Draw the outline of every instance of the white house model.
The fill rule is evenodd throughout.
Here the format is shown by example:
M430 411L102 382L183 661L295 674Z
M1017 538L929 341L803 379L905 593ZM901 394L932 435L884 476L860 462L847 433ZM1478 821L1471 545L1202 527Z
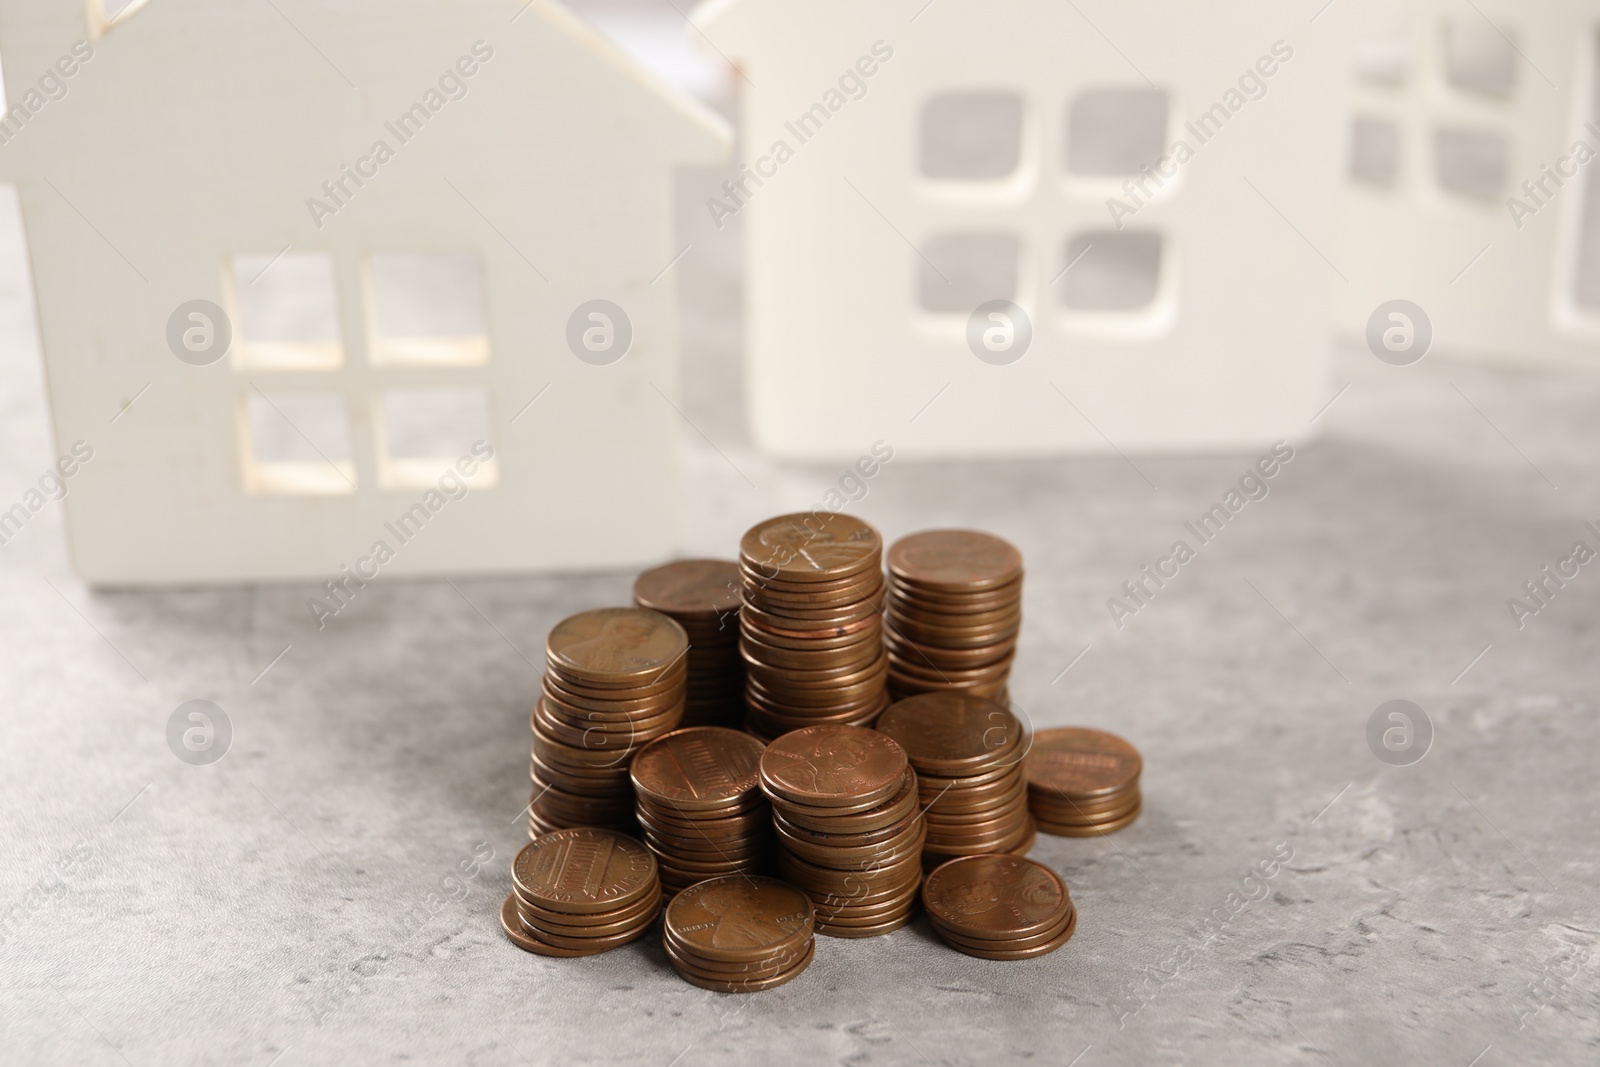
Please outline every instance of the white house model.
M0 125L0 178L17 183L27 231L57 449L66 457L80 440L93 459L75 467L65 504L72 560L94 585L316 578L348 583L386 573L489 572L639 564L675 547L676 339L671 198L674 167L723 159L730 137L719 118L656 84L562 7L474 0L93 0L0 0L0 44L10 111Z
M725 226L736 215L747 241L747 385L751 427L761 445L783 456L854 455L863 443L885 438L913 457L1242 446L1306 434L1308 421L1326 402L1337 197L1342 164L1348 29L1336 10L1323 16L1267 0L1178 5L1154 0L1012 1L709 0L694 16L708 42L742 68L744 170L725 189L707 190L707 212Z
M1374 310L1390 300L1411 300L1429 317L1437 351L1519 363L1537 362L1600 368L1600 205L1593 195L1600 177L1600 90L1596 61L1600 6L1595 0L1546 0L1537 4L1492 0L1368 0L1359 8L1364 40L1357 49L1344 239L1335 257L1351 280L1341 288L1340 324L1347 333L1363 334Z

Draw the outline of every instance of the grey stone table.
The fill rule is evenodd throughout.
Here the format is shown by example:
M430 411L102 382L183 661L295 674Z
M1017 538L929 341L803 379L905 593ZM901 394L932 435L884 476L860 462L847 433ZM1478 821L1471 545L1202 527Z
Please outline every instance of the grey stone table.
M661 1067L720 1063L1411 1064L1593 1063L1600 1059L1596 644L1600 567L1588 567L1519 630L1505 603L1600 520L1600 383L1496 374L1432 359L1402 371L1353 352L1341 360L1317 439L1120 630L1105 603L1243 475L1253 455L937 465L892 461L853 508L892 536L938 524L971 524L1010 536L1028 559L1027 620L1012 690L1036 725L1101 724L1135 740L1146 756L1144 815L1108 840L1040 839L1033 854L1065 875L1081 912L1076 938L1052 957L1010 965L955 955L919 924L870 942L824 941L803 979L759 997L718 996L680 982L651 942L578 961L532 958L509 945L496 923L527 797L528 718L544 631L567 612L626 600L630 575L373 585L323 632L308 629L303 588L90 595L67 568L53 510L0 550L0 790L0 1061L75 1064L617 1063ZM680 264L686 304L685 513L691 551L728 556L752 520L816 502L840 471L769 464L750 451L737 409L738 258L730 236L705 234L692 202L681 210L697 249ZM0 500L18 497L52 459L14 220L0 236ZM203 768L175 760L164 733L172 709L196 697L222 704L236 731L226 759ZM1381 763L1366 741L1369 716L1391 698L1417 702L1435 732L1429 754L1411 767Z

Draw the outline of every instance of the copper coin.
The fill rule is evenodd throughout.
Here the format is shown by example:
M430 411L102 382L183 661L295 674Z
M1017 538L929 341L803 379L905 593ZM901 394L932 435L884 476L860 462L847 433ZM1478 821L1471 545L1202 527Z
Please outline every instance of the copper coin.
M788 950L810 938L815 911L808 896L795 887L772 878L735 876L707 880L678 895L667 908L666 926L669 933L697 956L734 963L758 961Z
M753 962L731 962L707 959L698 955L668 931L663 934L663 945L672 957L675 966L689 969L701 977L718 980L730 981L767 978L788 972L801 962L812 950L814 938L809 938L768 958Z
M991 666L1014 655L1015 644L980 646L976 648L954 650L914 644L900 637L891 624L884 632L884 646L892 658L904 663L927 668L967 670Z
M892 545L887 555L889 571L899 579L940 590L979 590L1003 585L1018 578L1022 568L1022 558L1016 548L1002 539L982 532L956 529L925 531L902 538Z
M885 597L881 586L875 589L867 586L843 600L805 604L764 595L747 594L745 609L760 612L770 618L807 626L816 623L833 623L848 622L865 615L868 610L881 614Z
M975 948L992 951L1014 951L1036 947L1055 940L1061 936L1074 920L1076 911L1075 907L1068 907L1053 926L1043 932L1016 938L974 938L946 928L930 915L930 921L941 938L954 946Z
M1102 836L1122 829L1137 820L1142 807L1136 806L1130 813L1113 821L1089 825L1074 825L1052 822L1035 815L1039 830L1052 836L1071 837L1083 837Z
M819 920L832 922L851 919L863 919L870 916L879 918L913 904L920 890L920 879L910 881L875 900L860 903L843 898L814 900Z
M712 727L680 729L654 742L634 756L630 774L637 793L655 802L684 811L714 811L759 790L759 763L763 749L760 743L740 732Z
M880 649L864 663L854 662L830 669L793 669L769 666L755 661L748 663L747 679L754 678L765 689L776 692L788 692L794 689L820 689L841 690L859 686L886 675L890 665L887 657Z
M949 612L937 612L907 608L902 601L897 603L891 598L887 603L894 624L908 623L932 630L950 630L960 635L981 630L996 629L1021 617L1022 609L1020 602L984 610L969 607Z
M815 650L833 650L869 641L880 641L883 618L875 616L838 634L825 631L793 631L788 627L770 628L763 626L753 619L742 617L739 629L741 642L749 642L756 648L776 647L800 651Z
M536 938L526 931L517 915L515 897L511 895L503 904L501 912L502 927L510 940L518 947L529 952L546 956L571 958L597 954L603 949L594 948L578 951L563 949L548 944Z
M580 613L562 621L549 634L546 651L550 663L569 676L597 681L631 684L646 682L670 667L688 650L687 635L674 620L657 612L636 608L607 608Z
M819 848L879 845L895 841L903 834L914 831L916 822L920 816L914 805L907 809L899 820L875 829L858 832L831 832L827 830L818 830L792 822L781 810L773 810L771 823L774 831ZM819 821L819 826L837 827L837 820Z
M796 581L781 577L773 576L771 571L752 566L742 559L739 565L741 583L746 591L773 592L788 594L816 593L825 595L853 588L865 582L882 579L881 570L871 567L835 578L823 580Z
M950 613L968 610L990 610L1007 605L1022 602L1022 581L1020 577L1009 584L978 592L940 592L910 584L890 574L888 585L892 600L913 609Z
M637 606L674 617L707 618L736 611L740 607L739 565L732 561L693 559L676 561L648 570L638 576L633 587L633 598Z
M597 769L626 767L626 758L630 753L625 749L592 750L567 744L543 729L536 715L531 717L533 750L543 762L560 769Z
M933 693L894 703L880 718L876 728L900 743L918 772L955 777L965 772L982 773L1002 764L1019 751L1026 732L1015 716L1004 706L963 693Z
M619 685L593 685L586 679L547 663L543 676L543 682L575 697L608 702L628 702L659 697L685 685L688 677L689 657L685 654L674 661L663 670L650 676L639 684Z
M847 674L852 669L859 669L875 662L881 654L881 644L875 640L861 641L839 648L812 650L797 650L762 644L746 636L740 643L741 666L755 665L762 668L795 671L840 671Z
M885 587L880 573L869 569L850 583L835 586L830 583L827 588L807 588L803 591L779 588L770 584L755 582L743 586L743 604L753 603L781 614L791 610L824 610L831 606L847 604L873 598Z
M1053 870L1033 861L1011 855L985 855L952 860L931 872L923 886L923 902L929 913L939 924L963 936L984 939L1024 937L1053 928L1071 902L1065 884Z
M642 894L638 900L621 908L602 912L581 914L543 907L525 897L522 891L513 885L513 895L517 900L518 913L532 925L552 924L587 929L594 926L603 926L618 922L629 923L640 921L653 912L659 893L650 891L655 888L654 884Z
M580 936L574 937L551 932L543 928L524 925L524 933L546 945L568 950L595 953L606 951L634 941L645 935L653 928L655 914L648 919L622 932L596 936ZM660 896L655 899L659 910Z
M819 923L816 932L821 935L838 938L860 938L878 936L893 932L909 924L915 914L915 910L911 909L898 917L877 925L866 927L844 927Z
M1042 731L1036 734L1026 764L1029 783L1035 788L1067 794L1078 800L1114 793L1132 786L1142 770L1142 761L1137 750L1126 741L1114 735L1093 729L1072 727Z
M903 785L909 765L904 751L891 739L870 729L848 726L825 726L793 731L766 748L760 760L761 782L770 792L785 799L815 807L855 807L869 800L874 803L891 798Z
M974 957L995 960L1016 960L1033 958L1048 954L1058 949L1069 941L1075 932L1077 919L1077 915L1074 909L1062 934L1048 943L1031 948L1013 951L991 949L952 944L957 950ZM946 937L946 941L950 944L950 939Z
M756 575L791 581L822 581L842 578L880 564L882 548L881 537L873 527L857 518L839 513L815 512L779 516L754 526L740 539L741 561Z
M784 807L783 814L789 822L802 828L821 833L849 834L864 833L892 826L918 813L918 798L914 784L908 784L900 793L878 807L860 813L822 817L809 814L818 809L800 809L793 806Z
M790 970L771 978L760 979L725 981L704 977L679 965L676 959L671 960L678 969L679 976L689 983L712 991L730 993L745 993L762 991L778 987L794 979L807 968L814 957L815 946L814 941L800 963ZM673 951L669 946L668 951L669 958L673 957Z
M1099 801L1079 801L1052 795L1036 789L1030 789L1030 805L1054 821L1069 822L1102 822L1121 817L1140 804L1142 795L1136 790Z
M589 914L622 908L646 894L656 880L656 862L647 848L636 840L607 830L579 828L548 834L521 850L513 862L512 873L517 886L524 898L549 910Z

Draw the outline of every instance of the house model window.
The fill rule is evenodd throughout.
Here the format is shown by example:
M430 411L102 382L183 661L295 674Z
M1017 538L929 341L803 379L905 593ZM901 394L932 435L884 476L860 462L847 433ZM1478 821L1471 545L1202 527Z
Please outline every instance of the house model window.
M341 272L333 255L320 251L287 251L277 255L241 254L231 257L225 269L237 334L231 366L237 374L262 378L246 388L239 412L244 487L256 494L336 495L357 491L353 425L370 438L381 490L426 488L478 442L491 442L488 396L480 384L443 382L423 388L407 384L420 370L481 367L491 358L481 262L475 253L386 251L369 254L361 262L361 335L366 367L347 353L339 287ZM491 459L478 465L471 484L486 488L498 483L498 465ZM327 386L304 392L308 374L313 382L325 377ZM391 385L384 378L407 373Z
M1476 16L1443 19L1436 28L1433 66L1414 79L1410 75L1411 57L1404 37L1368 41L1357 50L1355 74L1368 95L1351 128L1349 174L1353 181L1377 189L1397 189L1410 172L1404 163L1408 146L1426 153L1427 164L1419 167L1415 177L1431 180L1431 189L1461 201L1492 205L1507 192L1512 149L1509 106L1517 91L1517 30L1498 27Z

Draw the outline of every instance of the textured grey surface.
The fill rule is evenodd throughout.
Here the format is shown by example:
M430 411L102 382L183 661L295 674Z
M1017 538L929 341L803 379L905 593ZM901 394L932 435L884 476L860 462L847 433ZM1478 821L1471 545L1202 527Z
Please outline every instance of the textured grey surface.
M567 612L626 600L630 575L373 585L319 634L296 587L91 596L69 572L53 508L0 550L0 800L0 1061L74 1064L615 1063L1124 1063L1594 1063L1600 1056L1600 830L1596 830L1596 629L1600 568L1588 568L1519 633L1504 602L1600 519L1600 388L1590 383L1491 374L1432 359L1403 370L1347 353L1328 394L1351 382L1260 503L1253 503L1120 632L1104 603L1242 475L1254 455L939 465L890 462L855 509L892 537L939 523L982 526L1015 540L1027 557L1026 625L1012 692L1037 725L1096 724L1124 733L1146 753L1143 818L1101 842L1041 838L1033 854L1065 875L1081 912L1077 935L1062 952L1027 963L980 962L945 949L923 924L865 943L825 940L802 979L758 997L719 996L679 982L654 943L586 960L542 960L512 948L497 928L510 858L524 840L529 710L544 631ZM843 469L774 466L751 453L738 413L736 232L708 233L694 195L684 196L681 227L695 248L679 265L685 300L684 514L690 551L728 556L751 521L817 502ZM54 458L10 215L0 285L0 507L18 498ZM1381 765L1364 741L1370 711L1396 696L1418 701L1438 730L1431 753L1409 769ZM167 716L194 697L218 701L236 727L232 751L212 767L184 766L165 745ZM1263 899L1237 909L1252 866L1292 847ZM496 857L474 880L446 882L483 841Z

